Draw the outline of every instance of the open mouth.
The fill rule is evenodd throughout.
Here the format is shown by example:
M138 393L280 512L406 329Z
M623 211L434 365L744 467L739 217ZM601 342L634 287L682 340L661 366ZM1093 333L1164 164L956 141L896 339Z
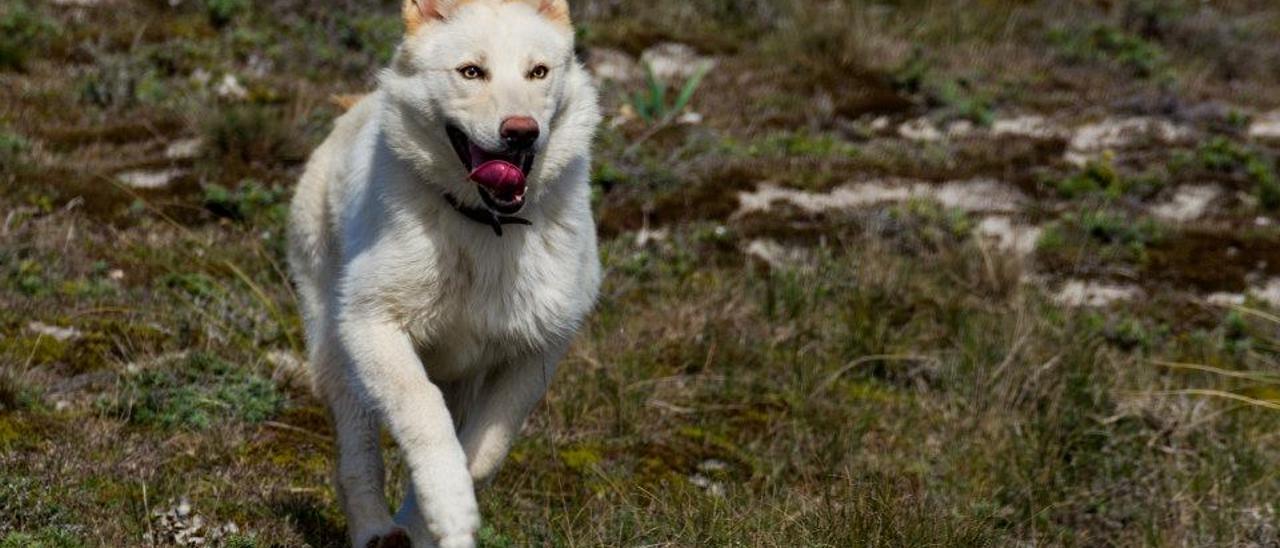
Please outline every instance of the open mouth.
M526 180L533 165L535 154L531 151L507 152L489 152L473 144L463 131L452 125L446 125L446 131L451 143L460 160L468 171L470 180L477 184L480 196L487 207L501 214L508 215L518 212L524 205L526 186Z

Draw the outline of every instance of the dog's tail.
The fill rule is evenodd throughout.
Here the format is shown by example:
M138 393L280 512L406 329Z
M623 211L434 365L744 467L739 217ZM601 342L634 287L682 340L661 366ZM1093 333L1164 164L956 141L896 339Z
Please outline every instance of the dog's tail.
M344 112L351 109L369 94L337 94L330 97L330 102L342 109Z

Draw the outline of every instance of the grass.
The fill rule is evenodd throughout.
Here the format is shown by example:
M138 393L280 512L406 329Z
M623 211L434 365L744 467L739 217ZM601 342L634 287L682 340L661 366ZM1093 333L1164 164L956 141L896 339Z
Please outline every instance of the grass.
M1280 107L1278 10L1268 3L1112 2L1113 7L1060 1L846 2L657 2L645 5L586 0L573 3L583 49L610 46L634 55L664 40L678 40L719 59L702 78L632 90L605 87L606 123L592 171L606 281L598 305L493 486L482 492L482 546L579 545L767 546L1264 545L1275 540L1279 461L1276 312L1257 289L1280 275L1280 230L1273 225L1277 143L1245 139L1245 116ZM283 264L284 208L306 156L338 116L329 96L366 90L398 37L398 4L209 1L74 8L29 2L0 7L0 24L18 24L0 42L47 53L0 64L0 534L0 546L59 546L175 544L158 516L186 498L209 529L235 523L240 533L213 543L228 546L341 546L345 524L330 484L334 434L300 367L301 328ZM929 183L991 178L1018 190L1027 200L1013 212L968 211L921 199L819 213L778 204L768 212L737 216L738 194L762 183L824 193L855 182L905 180ZM1116 114L1166 117L1192 127L1193 144L1139 143L1080 168L1066 164L1063 138L992 137L982 125L1020 113L1042 113L1069 126ZM1205 218L1178 226L1152 220L1150 207L1191 182L1228 189ZM1097 309L1065 308L1052 289L1075 279L1140 286L1143 297ZM973 234L994 216L1041 229L1038 251L1020 260ZM919 118L975 122L972 135L929 143L900 140L896 124ZM132 189L115 180L121 170L181 171L166 189ZM792 258L770 263L744 252L767 239ZM218 96L216 84L233 74L248 92L244 98ZM1229 309L1203 304L1209 293L1239 294L1245 304ZM700 124L660 124L691 106L704 116ZM1202 121L1197 105L1228 104L1224 120ZM168 157L169 143L198 141L195 157ZM652 121L617 115L638 100ZM402 477L403 463L388 445L390 476Z

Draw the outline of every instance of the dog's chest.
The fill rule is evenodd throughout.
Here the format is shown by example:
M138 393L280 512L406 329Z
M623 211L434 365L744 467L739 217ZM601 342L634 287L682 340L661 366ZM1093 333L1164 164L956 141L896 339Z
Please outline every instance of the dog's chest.
M594 300L599 277L599 267L593 253L588 255L566 242L561 245L548 245L549 239L531 239L517 250L496 245L471 249L459 247L441 253L437 298L410 328L429 374L440 380L454 380L487 370L492 367L538 356L567 344Z

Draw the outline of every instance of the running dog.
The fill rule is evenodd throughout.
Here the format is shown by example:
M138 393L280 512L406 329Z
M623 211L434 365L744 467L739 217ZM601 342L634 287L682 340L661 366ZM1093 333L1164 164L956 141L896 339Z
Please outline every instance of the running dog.
M335 482L354 546L473 547L480 520L474 488L492 480L528 414L544 395L557 364L594 303L601 279L588 182L590 148L600 117L595 87L574 56L574 37L566 0L406 0L402 8L406 34L388 68L379 73L377 90L356 102L310 159L293 199L290 218L289 264L300 296L314 386L332 413L338 448ZM394 518L386 504L379 433L385 425L403 453L408 472L406 498Z

